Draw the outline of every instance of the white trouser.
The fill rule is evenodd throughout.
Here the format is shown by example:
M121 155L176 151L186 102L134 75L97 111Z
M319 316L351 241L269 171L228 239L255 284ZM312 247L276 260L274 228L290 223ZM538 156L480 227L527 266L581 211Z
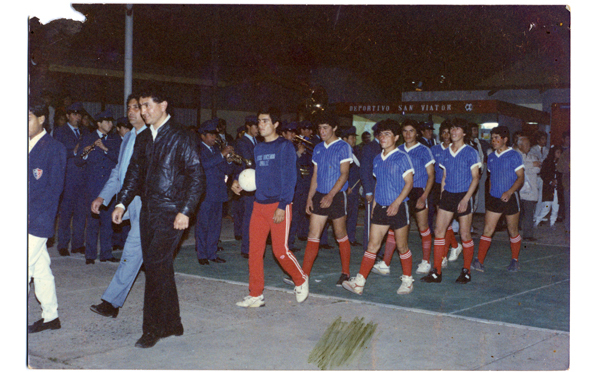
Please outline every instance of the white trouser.
M536 214L534 218L535 223L536 227L548 213L552 210L550 221L550 225L553 226L557 220L559 207L557 191L555 188L554 192L554 196L552 201L537 203L540 207L540 211Z
M28 249L29 253L28 266L28 293L32 277L34 278L35 295L41 304L42 310L42 317L45 323L58 318L58 314L57 309L58 307L54 277L50 268L50 258L46 246L47 238L38 237L28 234Z
M538 195L538 199L534 216L538 216L541 212L543 204L542 199L543 191L542 193L543 187L543 181L542 179L539 175L537 178L537 186L539 191Z

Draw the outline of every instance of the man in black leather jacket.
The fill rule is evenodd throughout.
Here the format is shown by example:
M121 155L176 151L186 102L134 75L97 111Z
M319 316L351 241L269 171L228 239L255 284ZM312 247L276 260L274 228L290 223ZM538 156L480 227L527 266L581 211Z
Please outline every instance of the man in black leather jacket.
M185 229L189 228L189 219L194 212L205 190L206 181L195 140L189 130L173 121L167 111L168 101L158 88L150 88L140 94L139 102L143 119L149 126L149 130L143 131L136 140L133 153L121 191L117 196L117 205L113 214L113 222L117 224L121 223L125 208L133 199L135 195L140 195L142 203L140 218L140 231L146 279L143 314L143 336L136 342L135 347L147 348L154 346L161 338L183 334L173 264L173 255Z

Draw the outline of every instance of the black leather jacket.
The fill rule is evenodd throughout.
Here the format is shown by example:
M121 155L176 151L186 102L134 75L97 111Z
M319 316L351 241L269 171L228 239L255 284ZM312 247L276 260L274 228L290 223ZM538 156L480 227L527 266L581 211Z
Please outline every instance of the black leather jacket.
M117 197L117 204L122 203L127 207L137 194L141 197L142 205L153 209L157 207L164 210L180 212L189 217L193 214L205 190L206 184L205 175L201 163L196 141L189 130L170 119L160 127L154 141L150 129L143 131L136 140L133 153L122 188Z

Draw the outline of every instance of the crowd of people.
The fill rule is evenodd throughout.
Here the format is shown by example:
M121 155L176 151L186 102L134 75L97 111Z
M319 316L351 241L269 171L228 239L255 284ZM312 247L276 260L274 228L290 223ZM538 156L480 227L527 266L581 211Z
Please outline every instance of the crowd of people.
M563 133L563 145L547 148L547 134L541 131L530 137L502 126L492 129L490 143L478 138L479 126L458 117L441 123L438 142L433 134L433 124L407 119L401 123L386 118L361 135L362 143L356 146L356 127L340 127L337 116L327 111L316 112L308 121L286 122L275 107L263 107L254 115L246 117L235 139L226 132L226 122L216 117L197 126L181 126L171 115L172 103L158 87L150 87L127 99L127 117L115 118L108 109L90 117L79 102L69 103L49 125L48 101L31 98L29 108L29 280L35 279L35 292L42 305L42 318L29 327L29 333L60 328L55 287L46 246L56 231L59 255L84 254L86 266L100 262L117 262L112 250L123 249L117 272L92 312L116 318L143 264L146 277L142 335L135 346L149 348L164 337L183 334L172 260L184 231L193 225L198 265L227 264L219 255L222 219L231 215L241 255L249 264L249 294L235 305L248 308L265 306L263 260L268 238L285 276L283 281L293 286L297 302L304 302L309 295L309 279L320 249L333 249L328 243L330 225L339 248L341 272L336 285L362 295L369 273L388 275L396 249L403 269L397 294L406 295L414 290L413 259L408 241L411 216L420 231L422 258L415 271L424 283L441 283L443 268L463 254L463 266L456 282L462 285L471 281L472 270L485 272L484 262L495 232L507 227L512 255L507 271L518 271L521 240L535 241L534 230L547 220L554 230L562 217L567 234L569 230L570 133ZM485 220L476 258L472 222L480 192L485 194ZM244 190L237 179L247 167L255 170L256 191ZM350 276L351 247L362 247L364 253L358 274ZM364 205L363 240L359 243L356 236L359 206ZM293 254L303 248L305 253L301 264ZM487 173L486 186L478 187L482 173Z

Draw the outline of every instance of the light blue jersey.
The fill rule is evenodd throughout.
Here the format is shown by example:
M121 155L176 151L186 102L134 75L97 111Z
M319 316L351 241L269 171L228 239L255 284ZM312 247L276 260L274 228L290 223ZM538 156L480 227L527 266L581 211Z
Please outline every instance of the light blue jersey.
M398 148L400 151L406 153L410 157L414 170L413 187L418 188L425 188L428 180L427 167L428 166L435 163L431 150L423 144L417 142L417 144L410 148L406 148L406 143L402 145Z
M431 151L433 156L436 163L434 167L435 169L435 183L441 184L443 177L443 170L440 166L441 161L444 155L444 151L448 151L448 148L444 148L442 143L432 146Z
M465 143L456 153L452 151L452 147L449 146L448 150L444 152L444 156L440 164L440 165L446 172L446 176L444 190L453 193L458 193L467 192L473 179L472 176L472 169L475 167L481 167L478 151Z
M388 206L397 199L405 185L405 176L410 173L415 173L413 165L408 155L396 148L385 156L381 153L380 155L376 156L373 162L373 174L376 179L375 193L374 197L377 204L384 206ZM409 200L407 196L403 201Z
M493 197L500 198L504 192L508 191L513 185L517 179L516 171L524 167L522 156L511 148L508 149L499 154L495 151L489 155L487 163L490 174L490 193Z
M317 186L316 191L323 194L329 193L341 175L340 165L345 162L352 163L353 155L351 146L340 138L327 145L324 141L316 145L313 151L312 162L317 165ZM340 191L346 191L348 187L347 180Z

